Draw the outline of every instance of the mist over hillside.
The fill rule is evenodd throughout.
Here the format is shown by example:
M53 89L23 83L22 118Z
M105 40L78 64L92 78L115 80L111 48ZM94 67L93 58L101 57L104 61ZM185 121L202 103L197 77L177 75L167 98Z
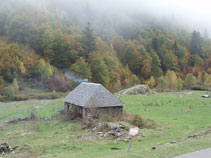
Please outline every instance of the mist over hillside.
M171 27L175 28L186 29L190 31L196 30L200 31L203 36L205 32L211 32L211 17L211 12L208 6L209 6L210 2L206 0L199 1L195 1L187 0L186 1L178 0L169 1L165 0L150 0L146 1L142 0L114 0L116 1L108 0L104 0L100 1L96 0L15 0L10 0L13 5L12 7L16 8L24 4L32 5L33 7L37 7L52 13L58 13L62 16L68 16L74 23L78 24L84 28L89 21L92 24L99 36L103 30L113 29L113 31L118 31L119 27L133 28L138 25L152 25L159 24L166 27ZM0 3L6 3L4 0Z
M206 0L199 1L195 1L187 0L186 1L178 0L169 1L165 0L150 0L146 1L142 0L114 0L116 1L108 0L104 0L100 1L96 0L36 0L38 1L30 0L16 0L18 1L13 1L13 5L20 2L27 4L27 3L32 5L55 13L56 12L62 15L66 15L70 17L74 22L84 27L89 22L98 29L102 30L110 27L118 30L118 27L128 25L141 25L148 24L152 25L155 23L159 23L165 26L169 26L179 28L185 28L191 31L195 30L199 30L203 35L206 30L211 33L211 22L210 24L211 16L211 12L209 8L210 2Z

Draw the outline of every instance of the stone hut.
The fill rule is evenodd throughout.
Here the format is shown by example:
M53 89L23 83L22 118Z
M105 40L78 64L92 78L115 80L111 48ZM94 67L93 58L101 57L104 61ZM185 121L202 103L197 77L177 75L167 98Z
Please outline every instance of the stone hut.
M103 86L100 84L85 82L83 82L80 84L72 91L67 95L64 101L64 107L65 113L69 112L70 110L79 117L84 118L97 114L102 115L102 114L106 114L117 115L122 114L124 104L115 96Z

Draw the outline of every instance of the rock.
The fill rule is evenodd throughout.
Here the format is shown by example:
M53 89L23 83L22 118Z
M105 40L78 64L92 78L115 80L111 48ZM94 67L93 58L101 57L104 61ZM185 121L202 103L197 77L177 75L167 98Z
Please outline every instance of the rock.
M41 108L39 106L35 106L34 109L37 110Z
M200 97L206 98L210 98L210 95L203 95Z
M120 133L116 133L116 136L119 137L123 134Z
M95 135L98 139L102 139L107 137L112 136L111 138L121 140L123 141L124 139L124 137L128 136L128 131L127 131L125 126L124 125L111 122L105 123L105 122L103 123L99 123L98 126L95 127L91 130L96 132ZM100 132L97 132L98 131Z
M171 141L170 144L175 144L177 142L175 141Z
M141 85L137 85L128 89L118 92L123 95L132 95L143 94L147 94L148 93L149 95L149 87L147 85L139 84Z
M109 135L109 133L105 133L104 136L104 137L108 137Z
M92 131L96 131L97 128L95 126L92 130Z
M129 139L125 139L127 138L123 139L124 140L122 141L129 142Z
M98 135L103 134L103 132L99 132L96 134L100 134Z
M115 136L115 132L113 131L109 131L108 134Z
M125 129L125 126L123 125L110 122L107 123L109 129L115 130L116 129Z
M87 130L86 128L85 132L89 132L88 128Z

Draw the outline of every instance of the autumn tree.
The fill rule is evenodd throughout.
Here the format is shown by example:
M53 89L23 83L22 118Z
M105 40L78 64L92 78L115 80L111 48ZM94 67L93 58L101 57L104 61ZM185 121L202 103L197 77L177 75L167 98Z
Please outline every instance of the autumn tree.
M50 77L53 75L53 68L49 65L51 64L47 63L42 59L40 59L40 61L36 68L36 72L41 76L44 81L49 81L47 80L51 78Z
M165 78L167 82L167 88L171 90L176 90L177 86L177 77L175 72L173 71L168 70L165 76Z
M117 53L118 57L122 51L123 51L125 43L125 41L121 36L117 36L112 40L112 44L114 49Z
M141 69L141 74L144 78L145 79L149 79L149 78L151 74L151 69L152 59L149 53L145 53L144 57L143 55L142 63L143 65Z
M109 80L109 74L107 68L107 67L104 62L102 57L98 54L96 52L92 52L91 54L90 52L89 58L88 60L90 65L92 76L92 81L94 82L103 84L106 87L108 87L110 81Z
M209 86L211 86L211 75L205 72L204 75L204 84L205 84Z
M204 65L204 61L203 60L198 54L195 54L190 56L190 61L189 62L190 66L193 66L191 67L196 66L202 67Z
M11 86L14 91L18 91L19 89L19 87L18 82L16 78L15 79L14 77L13 82Z
M146 82L149 87L152 88L156 85L156 82L153 76L151 76L149 80Z
M121 68L121 82L122 88L128 88L137 84L139 84L139 80L137 76L134 74L132 74L127 65L126 66L125 68Z
M194 77L192 73L188 73L185 79L184 84L185 87L190 89L190 88L196 84L196 80L195 75Z
M51 64L59 68L66 69L67 69L75 62L80 51L80 46L72 36L66 35L60 30L47 30L44 35L43 42L44 56L45 56L49 59Z
M80 58L72 65L70 69L72 73L73 71L78 77L82 78L91 79L91 72L89 66L89 65L85 60L85 59L81 57L82 58Z
M161 91L162 92L166 90L167 84L167 83L163 76L162 76L158 79L157 83L157 87L158 91Z
M120 55L120 59L124 66L127 65L129 66L129 68L133 73L138 74L140 73L141 69L141 60L142 60L141 56L136 47L134 43L130 40L126 43L124 50L123 50Z
M179 70L178 65L178 61L176 56L172 53L168 53L164 56L163 65L164 69L166 70L170 70L178 72Z
M183 86L183 82L181 78L179 77L177 80L177 89L178 91L182 90Z

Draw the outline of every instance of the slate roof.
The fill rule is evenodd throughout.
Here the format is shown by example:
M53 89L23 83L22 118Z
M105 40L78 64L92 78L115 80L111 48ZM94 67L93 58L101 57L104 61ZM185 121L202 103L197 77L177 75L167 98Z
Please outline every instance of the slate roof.
M83 82L79 85L72 91L67 95L64 101L68 103L76 105L87 108L90 107L109 107L120 106L124 106L124 105L120 100L104 87L100 84L85 82Z

